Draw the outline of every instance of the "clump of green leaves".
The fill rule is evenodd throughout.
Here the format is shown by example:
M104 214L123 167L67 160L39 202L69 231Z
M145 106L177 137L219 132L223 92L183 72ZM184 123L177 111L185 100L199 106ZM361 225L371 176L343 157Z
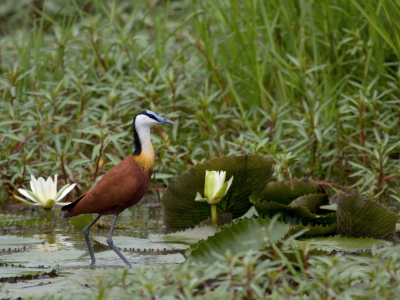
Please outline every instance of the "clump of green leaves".
M286 3L279 1L200 1L147 2L23 1L5 0L0 5L0 15L8 24L0 39L1 58L0 65L0 167L1 201L29 182L29 174L49 176L59 173L62 184L78 183L69 201L95 183L99 177L131 152L132 139L130 126L134 115L147 107L177 121L173 129L154 128L157 133L153 138L158 157L156 172L157 185L166 186L171 177L204 160L225 154L267 154L277 162L276 170L279 180L312 176L332 185L346 186L393 205L400 199L399 182L399 136L397 128L400 103L397 95L398 29L393 20L399 19L399 3L376 1L361 3L341 0L306 3Z

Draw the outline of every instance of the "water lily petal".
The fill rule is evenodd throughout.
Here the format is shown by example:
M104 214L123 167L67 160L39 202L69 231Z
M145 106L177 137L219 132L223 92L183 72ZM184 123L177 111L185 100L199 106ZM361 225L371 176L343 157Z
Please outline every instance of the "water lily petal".
M75 183L70 185L69 184L65 185L62 189L64 191L60 194L60 192L56 195L61 194L60 195L55 201L57 202L59 201L67 195L76 185Z
M63 202L61 203L55 203L55 205L59 205L63 206L71 204L73 202Z
M53 181L51 177L52 176L49 176L46 181L46 189L47 199L54 199L55 194L54 196L52 195Z
M14 195L14 199L15 198L20 201L31 206L39 205L41 204L35 203L33 203L26 200L16 195Z
M207 199L211 199L215 197L214 196L218 191L221 188L219 180L219 173L216 171L210 171L207 176L205 184L205 196Z
M31 177L30 186L33 193L36 193L35 187L36 183L36 180L34 176L32 174Z
M227 190L229 190L230 187L233 181L234 177L235 176L231 176L231 177L228 182Z
M36 194L38 198L42 199L42 194L39 180L34 178L32 175L32 181L34 186L34 190L35 196Z
M28 190L25 190L29 195L35 199L34 201L39 202L37 203L43 204L43 200L37 196L37 195L32 192Z
M198 191L196 195L195 201L202 202L207 202L207 199L202 197L200 193Z
M59 175L55 174L54 182L52 188L52 199L56 199L57 193L57 186L58 176Z
M55 201L58 201L59 198L66 189L68 188L69 184L67 184L63 186L58 192L55 198Z
M226 176L226 171L220 171L219 176L219 187L220 189L225 182Z
M43 202L48 199L46 193L46 183L43 177L39 177L37 181L36 190L36 194Z
M208 199L208 203L212 204L216 204L219 203L222 198L226 195L228 188L228 182L225 182L218 192L216 193L212 199Z
M20 188L19 187L18 192L27 198L31 200L36 202L37 200L36 201L35 197L31 196L28 192L28 190L25 190Z

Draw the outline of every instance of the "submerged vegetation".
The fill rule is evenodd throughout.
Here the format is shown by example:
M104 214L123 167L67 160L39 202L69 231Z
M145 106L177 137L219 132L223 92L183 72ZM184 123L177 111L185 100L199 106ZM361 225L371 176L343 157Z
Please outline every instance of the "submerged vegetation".
M110 299L117 295L119 299L283 299L306 297L312 299L361 299L394 298L398 295L400 258L395 236L397 215L400 205L400 97L398 90L400 71L400 4L390 0L362 2L357 0L285 1L122 1L80 0L58 1L6 0L0 6L0 151L0 202L5 206L0 217L0 269L0 297L42 297L48 292L55 299ZM158 160L149 191L161 201L163 222L168 229L180 228L178 232L134 232L134 208L123 213L133 222L120 227L122 235L115 238L115 243L136 265L133 270L107 268L108 264L117 264L110 250L96 253L99 260L109 262L95 270L72 268L83 264L85 252L69 243L66 249L45 249L40 229L62 224L60 218L37 221L33 216L8 214L6 209L18 199L18 190L27 190L30 177L59 175L58 182L73 190L63 199L69 202L89 189L112 167L132 152L132 116L147 108L175 121L172 128L155 127L157 134L152 136ZM213 203L205 180L208 171L223 171L226 190L218 203ZM36 229L38 234L30 238L15 236L24 226ZM69 227L83 228L93 217L70 220ZM104 236L92 236L98 250L106 250ZM158 228L159 209L156 222L147 214L146 227ZM56 275L60 266L71 268L70 274ZM48 286L31 279L36 276L48 280ZM209 203L198 202L204 194ZM102 222L98 230L109 225Z

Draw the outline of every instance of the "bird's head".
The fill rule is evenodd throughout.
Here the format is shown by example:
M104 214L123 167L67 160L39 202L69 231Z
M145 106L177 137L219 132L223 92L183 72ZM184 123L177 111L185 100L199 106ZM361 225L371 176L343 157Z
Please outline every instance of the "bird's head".
M138 131L141 128L149 128L158 123L162 123L173 124L175 123L167 119L161 117L149 110L145 110L135 116L134 123L134 125Z
M151 145L150 136L150 127L158 123L174 124L174 122L159 116L153 112L149 110L145 110L135 116L133 123L134 141L134 145L135 149L133 155L139 155L144 151L148 151L153 152L153 149Z

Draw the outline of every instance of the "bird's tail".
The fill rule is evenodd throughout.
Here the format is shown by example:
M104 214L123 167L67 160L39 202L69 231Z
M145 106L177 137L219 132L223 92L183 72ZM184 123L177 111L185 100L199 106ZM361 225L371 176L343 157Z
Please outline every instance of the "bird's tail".
M61 211L64 211L64 213L63 217L65 218L73 216L70 212L79 202L82 198L83 199L86 194L86 193L79 197L73 202L70 204L66 205L61 208Z

